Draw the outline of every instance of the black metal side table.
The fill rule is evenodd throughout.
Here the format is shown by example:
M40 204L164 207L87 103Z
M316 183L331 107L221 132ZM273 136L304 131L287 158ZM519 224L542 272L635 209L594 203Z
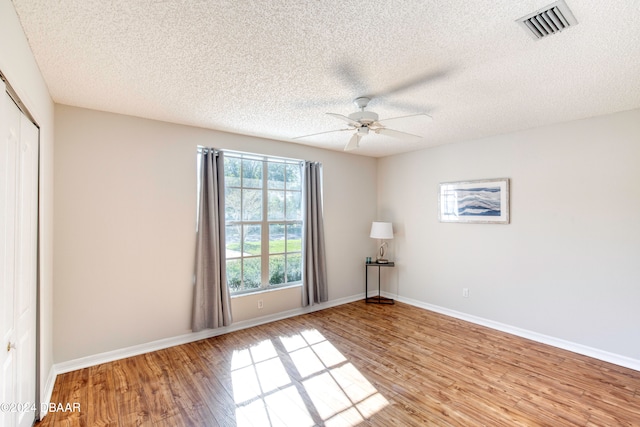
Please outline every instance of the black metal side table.
M386 297L382 297L380 293L380 273L381 267L393 267L395 266L394 262L382 263L373 262L369 263L365 263L365 303L390 304L394 304L394 300ZM368 292L368 273L369 267L378 267L378 295L373 297L369 297Z

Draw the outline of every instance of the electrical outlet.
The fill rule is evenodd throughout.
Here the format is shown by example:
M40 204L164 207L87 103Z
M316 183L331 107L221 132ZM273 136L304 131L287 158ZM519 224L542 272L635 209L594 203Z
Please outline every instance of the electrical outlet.
M462 292L462 296L466 298L470 297L469 296L469 288L463 288Z
M263 304L263 300L258 300L257 305L258 309L263 309L264 305Z

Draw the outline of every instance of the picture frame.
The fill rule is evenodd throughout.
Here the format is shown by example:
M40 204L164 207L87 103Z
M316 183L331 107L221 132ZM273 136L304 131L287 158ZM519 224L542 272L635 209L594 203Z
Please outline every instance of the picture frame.
M440 183L438 203L439 209L439 222L446 222L495 224L510 224L510 208L509 204L510 194L510 178L491 179Z

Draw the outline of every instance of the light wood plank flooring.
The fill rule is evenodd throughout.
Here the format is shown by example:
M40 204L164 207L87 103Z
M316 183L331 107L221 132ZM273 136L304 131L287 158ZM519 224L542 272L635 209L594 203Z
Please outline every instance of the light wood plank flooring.
M640 372L627 369L400 303L390 306L368 305L360 301L322 311L61 375L56 383L51 402L80 404L80 411L51 413L37 426L314 426L640 426Z

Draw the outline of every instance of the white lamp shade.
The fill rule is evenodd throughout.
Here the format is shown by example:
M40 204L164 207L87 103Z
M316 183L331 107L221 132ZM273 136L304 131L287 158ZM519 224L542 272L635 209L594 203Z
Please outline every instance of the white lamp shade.
M370 235L371 238L384 239L393 239L393 230L392 223L388 222L373 222L372 225Z

